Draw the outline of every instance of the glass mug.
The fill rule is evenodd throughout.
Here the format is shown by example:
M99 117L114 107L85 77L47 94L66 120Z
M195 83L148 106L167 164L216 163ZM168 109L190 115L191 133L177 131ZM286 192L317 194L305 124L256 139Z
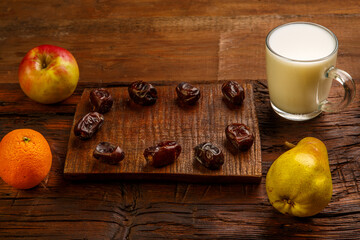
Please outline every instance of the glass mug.
M351 102L355 95L355 86L354 82L349 74L342 70L335 68L338 46L338 41L335 35L328 29L318 24L306 22L292 22L277 27L270 31L266 38L266 65L267 79L271 105L275 112L286 119L297 121L302 121L311 119L319 115L322 111L327 112L334 112L339 111L344 108ZM337 81L343 86L345 91L343 99L339 102L331 102L327 100L333 80Z

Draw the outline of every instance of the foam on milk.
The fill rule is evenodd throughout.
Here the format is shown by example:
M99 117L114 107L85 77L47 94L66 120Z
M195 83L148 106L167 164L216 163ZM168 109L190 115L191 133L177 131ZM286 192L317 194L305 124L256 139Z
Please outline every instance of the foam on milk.
M275 52L280 55L287 58L295 60L306 61L315 60L329 56L332 53L336 46L336 42L333 35L326 30L322 28L315 25L308 24L302 23L296 23L282 26L275 31L270 34L268 41L269 47Z

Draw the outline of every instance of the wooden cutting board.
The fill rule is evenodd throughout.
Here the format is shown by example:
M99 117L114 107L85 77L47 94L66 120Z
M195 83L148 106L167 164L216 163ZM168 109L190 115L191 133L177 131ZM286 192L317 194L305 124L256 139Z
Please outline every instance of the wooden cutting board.
M239 107L233 107L226 104L221 93L221 83L216 84L196 84L201 92L201 98L196 106L182 107L177 104L176 99L175 86L156 86L159 98L154 106L142 106L134 104L128 97L127 87L108 88L114 99L114 104L110 112L104 114L105 121L102 127L92 139L84 141L77 138L73 132L74 126L79 119L90 110L89 98L90 89L85 89L82 95L81 100L77 107L69 140L64 170L64 176L73 179L99 179L162 180L171 180L189 182L261 182L261 148L258 124L255 108L252 84L248 83L242 83L245 93L245 99L243 105ZM143 156L144 149L165 140L176 140L182 147L182 151L176 162L162 168L154 168L148 165ZM193 159L193 149L196 145L206 141L211 142L223 149L225 161L221 169L217 170L209 170ZM248 152L237 152L226 139L224 127L233 122L245 123L252 130L255 137L254 144ZM126 155L125 159L117 165L111 165L98 161L92 155L95 147L100 141L105 141L118 144L124 151Z

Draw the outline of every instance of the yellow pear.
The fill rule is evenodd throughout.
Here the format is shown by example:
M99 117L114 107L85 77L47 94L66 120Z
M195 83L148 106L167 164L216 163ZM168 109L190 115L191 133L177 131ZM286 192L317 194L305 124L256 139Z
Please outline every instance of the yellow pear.
M296 146L284 153L274 161L269 170L266 177L266 190L270 203L281 213L299 217L305 217L312 216L318 213L327 206L331 199L332 195L332 181L328 158L327 149L323 142L318 139L311 137L306 137L299 142Z

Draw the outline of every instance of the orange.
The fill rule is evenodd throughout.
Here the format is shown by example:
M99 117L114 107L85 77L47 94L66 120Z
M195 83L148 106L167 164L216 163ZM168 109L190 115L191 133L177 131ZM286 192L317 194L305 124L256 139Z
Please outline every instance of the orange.
M38 132L31 129L18 129L12 131L5 135L0 143L0 177L8 184L18 189L27 189L35 187L37 185L46 177L50 170L52 162L52 154L47 140Z

